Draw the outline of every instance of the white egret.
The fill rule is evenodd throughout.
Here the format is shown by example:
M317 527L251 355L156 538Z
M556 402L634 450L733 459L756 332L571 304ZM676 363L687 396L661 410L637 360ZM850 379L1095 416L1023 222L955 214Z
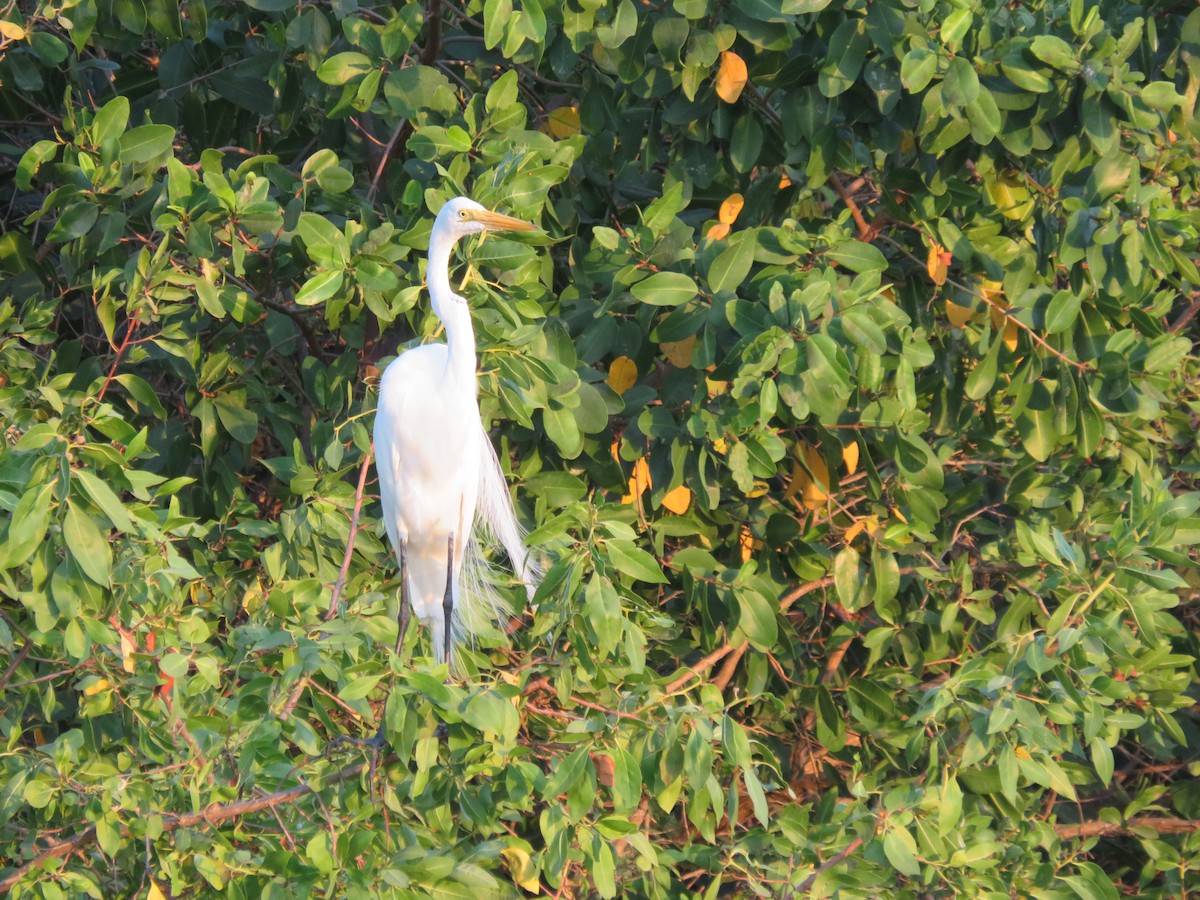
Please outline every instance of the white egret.
M374 428L375 455L387 532L400 566L400 612L396 652L401 651L411 612L432 632L435 660L452 662L452 648L490 619L504 622L504 606L490 587L479 543L489 538L502 546L531 598L539 576L530 561L498 458L481 421L477 392L475 338L468 302L452 290L449 278L450 255L456 242L466 235L486 231L533 231L534 224L487 210L475 201L460 197L446 202L435 219L429 245L426 279L434 313L444 326L447 341L419 346L402 353L383 373Z

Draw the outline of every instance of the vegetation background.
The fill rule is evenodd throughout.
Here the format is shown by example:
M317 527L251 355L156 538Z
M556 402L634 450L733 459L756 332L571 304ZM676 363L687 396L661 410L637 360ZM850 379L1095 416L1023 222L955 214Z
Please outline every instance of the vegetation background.
M0 13L0 418L0 888L15 897L416 897L1183 896L1200 889L1197 482L1200 10L1172 0L497 0L392 4L337 0L9 0ZM542 242L493 237L465 246L455 277L471 300L481 348L481 405L548 574L531 613L515 586L512 634L484 635L466 658L467 677L447 686L415 631L405 660L393 658L396 583L368 458L378 370L401 348L438 335L421 286L431 214L458 193L542 225ZM374 771L357 748L328 753L332 738L371 734L383 716L393 748Z

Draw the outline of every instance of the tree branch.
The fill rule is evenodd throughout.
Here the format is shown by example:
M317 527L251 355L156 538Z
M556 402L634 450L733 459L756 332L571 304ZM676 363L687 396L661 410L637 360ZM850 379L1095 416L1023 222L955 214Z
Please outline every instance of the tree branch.
M726 641L724 645L701 659L682 674L678 676L666 686L667 693L673 693L682 689L692 680L700 677L736 649L730 642ZM798 586L782 597L779 604L780 612L786 611L791 605L804 596L817 590L823 589L833 584L833 577L826 577ZM745 652L743 648L737 659Z
M1099 837L1142 837L1134 829L1151 829L1161 834L1186 834L1200 831L1200 821L1175 818L1145 817L1133 817L1122 824L1117 824L1096 820L1072 824L1054 824L1055 833L1061 838L1068 839Z
M248 800L211 804L199 812L178 815L162 814L163 832L169 833L179 829L205 825L214 826L222 822L293 802L311 794L317 794L314 789L303 784ZM32 870L48 860L69 856L96 841L96 826L91 826L71 838L52 844L41 851L30 861L0 880L0 893L9 891ZM333 785L358 776L371 763L363 762L343 768L324 781L324 785ZM126 837L132 836L127 826L121 826L121 834ZM393 755L384 760L385 765L397 759Z

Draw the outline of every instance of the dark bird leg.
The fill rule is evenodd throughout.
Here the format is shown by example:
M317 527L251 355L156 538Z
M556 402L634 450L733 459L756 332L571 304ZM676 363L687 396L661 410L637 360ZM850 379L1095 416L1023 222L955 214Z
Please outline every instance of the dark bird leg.
M410 621L411 609L406 587L406 540L401 540L399 551L400 579L399 600L398 635L394 653L399 656L404 643Z
M399 569L400 579L398 625L398 634L394 652L398 657L401 653L408 629L411 614L410 599L406 588L407 582L406 540L401 540L399 547ZM377 749L387 745L386 732L386 723L387 705L390 700L391 691L390 687L382 707L379 726L376 734L368 743Z
M448 538L448 560L446 585L443 603L444 617L444 649L445 659L449 668L452 661L452 619L454 602L453 589L454 565L454 552L455 546L454 535L452 532Z

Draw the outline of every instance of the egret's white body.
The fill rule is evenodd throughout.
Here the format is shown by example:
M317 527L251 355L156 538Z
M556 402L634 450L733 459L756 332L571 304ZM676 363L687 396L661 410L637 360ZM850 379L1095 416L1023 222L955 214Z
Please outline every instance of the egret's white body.
M532 230L534 225L491 212L467 198L455 198L440 210L431 233L426 279L434 312L445 328L447 342L428 344L404 352L387 367L382 379L374 430L376 462L387 532L401 567L399 650L407 626L409 609L432 631L435 660L444 661L452 643L461 641L489 619L494 621L504 613L481 570L487 567L477 547L481 538L492 538L504 549L531 597L538 575L529 561L503 473L480 417L477 394L475 338L468 303L450 288L449 263L453 245L464 235L487 230Z

